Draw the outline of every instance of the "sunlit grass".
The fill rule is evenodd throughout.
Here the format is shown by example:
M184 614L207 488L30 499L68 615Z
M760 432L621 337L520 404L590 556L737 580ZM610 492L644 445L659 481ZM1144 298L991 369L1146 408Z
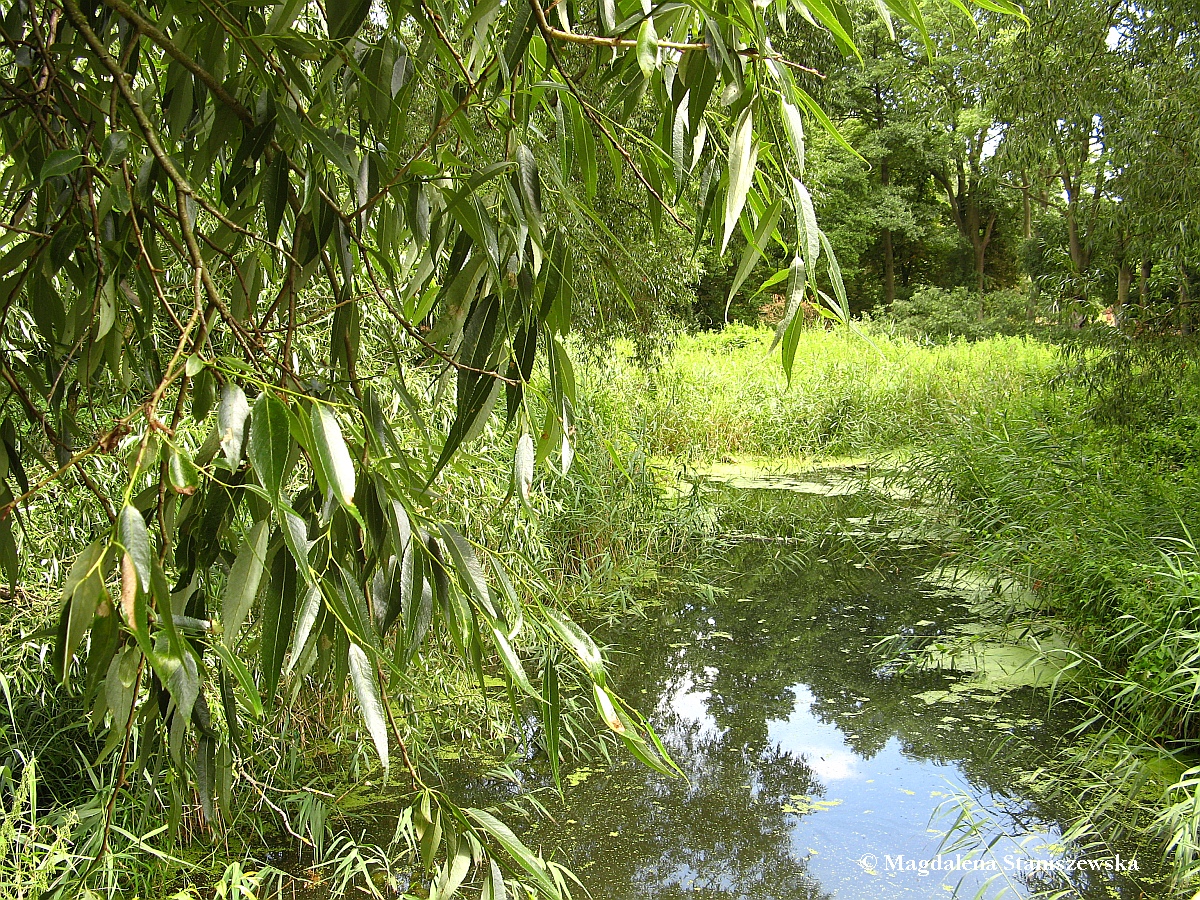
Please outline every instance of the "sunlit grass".
M1000 337L974 343L960 342L934 348L872 332L810 330L800 337L790 384L777 354L768 354L772 331L732 325L723 332L681 336L658 370L646 372L622 359L620 344L607 362L583 371L588 392L605 397L609 406L628 405L619 416L646 453L705 459L748 455L796 458L881 452L911 445L932 430L960 417L1000 410L1047 375L1056 359L1053 348L1029 339Z

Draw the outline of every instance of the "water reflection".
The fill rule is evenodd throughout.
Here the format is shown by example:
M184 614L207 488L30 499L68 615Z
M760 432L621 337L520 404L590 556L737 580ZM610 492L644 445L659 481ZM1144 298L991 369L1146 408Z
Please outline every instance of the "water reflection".
M744 541L703 567L713 591L686 591L647 620L608 635L616 684L646 711L688 779L665 779L625 761L598 772L583 768L568 774L566 826L536 823L525 837L544 853L572 865L594 898L631 898L925 898L958 895L1029 896L1041 880L1028 877L1028 860L1049 860L1062 853L1052 810L1042 806L1021 779L1062 728L1046 720L1045 701L1031 691L991 696L960 690L949 674L927 672L898 676L882 667L871 649L880 637L920 625L928 633L952 626L966 611L920 587L921 560L883 572L804 557L773 545ZM889 868L888 856L917 863L932 859L966 801L983 841L997 840L983 871L917 872ZM1085 895L1108 896L1105 879L1076 883Z

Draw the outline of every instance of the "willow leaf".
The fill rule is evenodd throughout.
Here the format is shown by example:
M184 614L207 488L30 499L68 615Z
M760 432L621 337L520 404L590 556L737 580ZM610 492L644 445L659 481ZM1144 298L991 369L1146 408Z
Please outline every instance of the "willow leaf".
M349 646L349 667L352 684L367 728L384 769L389 769L389 753L387 727L374 668L366 652L358 644L352 643Z
M320 461L334 497L343 507L352 507L354 503L355 487L355 470L340 425L332 409L325 403L313 403L311 421L314 441Z
M752 181L758 149L754 142L752 106L747 106L737 121L730 138L728 154L728 183L725 201L724 218L724 231L720 251L723 255L743 209Z

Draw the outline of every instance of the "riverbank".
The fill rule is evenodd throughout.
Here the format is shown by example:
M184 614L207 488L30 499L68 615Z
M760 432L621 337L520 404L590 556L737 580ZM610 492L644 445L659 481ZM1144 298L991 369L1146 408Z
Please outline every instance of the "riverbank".
M949 513L931 525L929 513L893 535L901 543L925 541L935 530L940 552L962 568L998 573L1033 589L1041 618L1068 634L1077 659L1070 694L1095 705L1086 728L1068 743L1078 750L1047 769L1071 791L1080 837L1088 827L1168 847L1185 883L1196 856L1195 777L1188 769L1193 743L1197 588L1196 555L1186 524L1198 520L1194 367L1184 358L1164 381L1146 364L1107 395L1098 353L1078 372L1051 346L1020 337L928 347L881 332L809 331L801 336L790 386L769 350L770 331L741 328L678 338L655 370L640 369L619 342L602 357L579 355L573 465L538 459L528 505L502 496L512 477L514 435L495 421L443 475L435 502L460 517L465 534L501 552L521 597L545 601L593 623L625 621L659 607L669 586L662 571L719 533L750 533L784 549L803 543L815 552L854 533L831 535L762 490L720 514L677 493L664 503L663 484L695 484L698 474L796 473L815 464L859 467L884 458L893 469L885 485ZM321 896L364 890L384 896L406 876L442 864L420 854L422 787L409 791L410 817L387 844L363 840L361 810L381 788L369 735L345 691L331 690L301 708L290 685L284 702L269 710L240 709L250 728L222 813L232 827L213 843L169 786L153 785L173 817L170 831L143 829L136 813L121 819L91 884L104 896L208 896L215 889L263 897L311 883ZM21 596L4 617L5 745L38 764L5 778L0 883L48 882L86 870L108 798L79 799L91 759L120 762L91 736L77 696L53 684L44 665L57 600L48 592ZM466 666L440 634L422 649L423 688L404 687L394 723L433 797L443 769L459 758L488 759L500 767L517 746L545 753L538 702L519 698L494 655ZM627 751L596 725L593 697L572 687L564 667L559 745L565 767ZM527 632L513 643L535 683L544 684L549 660ZM48 564L42 581L56 583L68 559ZM309 758L288 749L304 743L317 749Z
M765 330L733 329L682 339L657 373L643 374L627 368L605 375L603 393L635 398L620 421L643 453L672 455L677 464L735 466L750 459L901 452L906 487L956 512L958 541L947 551L963 569L999 573L1028 587L1036 595L1040 625L1071 636L1071 682L1059 689L1091 710L1071 750L1056 763L1073 789L1079 835L1095 829L1146 840L1168 855L1180 885L1193 884L1200 871L1200 706L1200 611L1200 567L1195 523L1200 520L1200 374L1190 347L1162 345L1142 349L1105 344L1065 352L1031 340L1002 338L930 348L878 334L805 334L791 387L763 353L770 340ZM1031 611L997 596L998 613L1028 619Z

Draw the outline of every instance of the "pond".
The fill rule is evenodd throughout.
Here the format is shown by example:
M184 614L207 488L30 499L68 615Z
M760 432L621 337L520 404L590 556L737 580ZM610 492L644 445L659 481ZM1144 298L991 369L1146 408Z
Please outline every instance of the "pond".
M593 898L842 898L1023 897L1059 888L1084 897L1143 896L1147 863L1109 848L1084 854L1063 844L1063 820L1038 769L1074 722L1049 706L1045 690L983 681L956 670L901 668L889 661L889 650L950 634L977 616L977 606L928 576L940 562L936 528L917 535L911 523L928 514L877 491L848 489L846 472L833 478L765 483L699 486L716 528L739 537L706 544L692 564L666 577L662 600L643 617L604 632L614 685L650 719L687 779L667 779L614 752L613 761L564 767L565 805L549 792L540 796L555 819L534 818L522 835L533 848L573 869ZM461 798L477 805L511 797L511 784L474 778ZM526 788L547 784L544 767L531 763L517 773Z

